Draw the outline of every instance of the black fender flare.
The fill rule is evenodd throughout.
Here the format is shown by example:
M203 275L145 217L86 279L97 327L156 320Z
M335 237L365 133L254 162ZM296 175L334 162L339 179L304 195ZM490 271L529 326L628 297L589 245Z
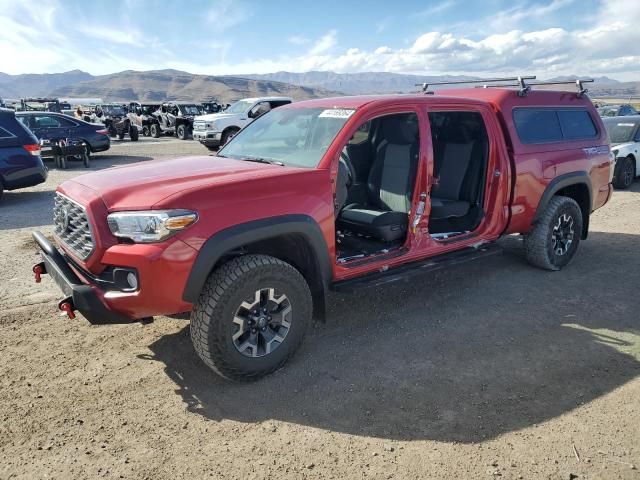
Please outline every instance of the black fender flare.
M561 175L553 179L547 186L540 199L539 203L532 221L535 224L543 213L551 199L562 189L575 185L583 185L587 187L588 193L588 211L583 211L583 228L582 239L587 239L589 220L593 203L593 189L590 176L584 171L577 171Z
M569 186L583 184L587 187L589 194L589 204L590 208L587 214L591 214L591 208L593 200L593 196L591 180L587 172L579 171L561 175L553 179L547 186L541 197L533 219L533 224L537 221L543 213L552 197L559 191Z
M190 303L196 302L207 279L217 263L225 254L251 243L288 234L299 234L303 236L314 253L317 270L321 276L320 281L323 291L327 290L332 277L332 270L328 248L320 227L316 221L308 215L300 214L291 214L252 221L236 225L225 229L211 236L202 246L194 262L183 292L183 300Z

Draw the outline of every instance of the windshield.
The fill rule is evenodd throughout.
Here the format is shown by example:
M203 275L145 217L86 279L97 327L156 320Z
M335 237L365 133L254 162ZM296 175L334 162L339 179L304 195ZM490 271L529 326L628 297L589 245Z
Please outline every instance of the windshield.
M224 113L226 113L237 114L246 112L249 108L249 107L253 105L254 102L250 101L241 101L243 100L234 103L226 109L225 108Z
M103 112L108 115L115 116L120 116L124 115L124 109L122 106L116 105L103 105L102 108Z
M632 121L624 121L617 119L615 121L605 120L604 124L610 138L611 143L616 144L624 143L632 141L633 136L637 123Z
M294 109L276 109L260 117L240 132L219 152L218 156L249 160L264 160L285 165L311 168L315 168L337 134L355 110L315 108L296 108Z
M202 114L201 113L201 109L199 106L195 105L180 105L180 107L179 107L184 115L193 115L193 116Z

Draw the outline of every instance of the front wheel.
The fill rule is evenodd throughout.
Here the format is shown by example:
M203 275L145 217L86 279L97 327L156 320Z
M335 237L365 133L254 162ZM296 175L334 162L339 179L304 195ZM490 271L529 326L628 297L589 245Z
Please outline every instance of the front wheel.
M129 130L129 134L131 142L132 141L138 141L139 137L139 133L137 127L133 125L132 125Z
M235 258L222 265L210 275L191 314L191 337L196 351L202 360L219 375L232 380L254 380L277 370L291 357L301 343L312 317L312 296L304 277L291 265L271 256L250 254Z
M229 129L225 131L224 131L221 137L220 144L222 146L223 146L235 136L239 130L237 129Z
M145 125L142 128L142 135L145 137L149 137L150 135L149 126Z
M550 270L559 270L568 264L573 258L578 248L583 228L582 212L576 201L571 198L562 196L555 196L551 200L540 218L532 230L525 238L526 257L529 263L540 268Z
M159 138L160 136L160 129L158 124L152 124L150 128L150 133L151 137L155 138Z
M178 138L182 140L183 140L187 139L188 135L188 130L186 126L187 125L182 124L178 126L176 132Z

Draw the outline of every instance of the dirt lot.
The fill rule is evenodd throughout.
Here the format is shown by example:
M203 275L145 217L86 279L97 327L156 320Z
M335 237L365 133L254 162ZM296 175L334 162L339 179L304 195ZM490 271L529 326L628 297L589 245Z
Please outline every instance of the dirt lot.
M574 264L562 272L550 273L526 265L518 237L503 239L505 254L443 271L405 285L330 297L328 323L315 325L298 355L282 370L260 382L246 385L224 382L204 367L191 348L188 321L160 317L150 325L90 326L81 317L73 322L59 316L55 305L60 293L50 279L34 285L29 268L38 258L29 234L34 228L49 233L54 186L85 171L78 166L64 172L53 170L45 186L5 194L0 210L0 479L16 478L241 479L281 478L470 479L640 479L640 321L638 295L640 280L640 182L627 192L616 192L611 202L592 217L590 240L583 243ZM92 169L180 154L207 153L195 142L145 140L136 145L125 142L94 158Z

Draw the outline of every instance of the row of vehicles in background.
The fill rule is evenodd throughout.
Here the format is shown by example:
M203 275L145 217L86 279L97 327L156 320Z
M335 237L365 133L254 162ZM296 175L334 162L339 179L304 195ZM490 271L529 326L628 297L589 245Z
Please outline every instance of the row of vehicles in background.
M16 111L35 112L47 112L65 114L92 124L102 124L110 137L122 139L129 137L131 141L137 141L140 135L157 138L161 136L171 135L183 140L193 138L211 150L215 150L248 124L265 113L277 107L291 103L292 99L288 97L256 97L246 98L225 106L214 100L199 103L184 101L172 101L160 103L131 102L127 104L119 103L105 103L100 99L92 104L87 103L74 108L70 101L51 98L36 98L22 99L13 103L13 107Z

